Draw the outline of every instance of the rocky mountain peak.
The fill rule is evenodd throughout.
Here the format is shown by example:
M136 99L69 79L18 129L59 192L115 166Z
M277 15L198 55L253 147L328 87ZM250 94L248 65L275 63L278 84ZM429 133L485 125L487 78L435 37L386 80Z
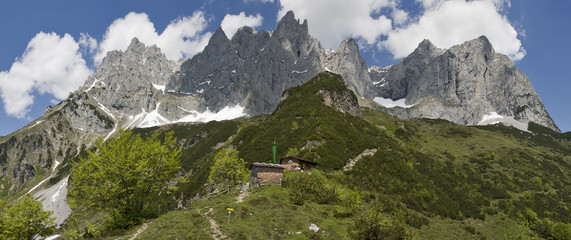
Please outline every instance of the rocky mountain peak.
M396 100L405 99L406 108L398 107L386 108L385 111L402 118L413 118L420 117L445 119L456 123L468 125L487 124L486 120L492 118L498 121L505 122L525 130L528 122L532 121L558 131L553 121L549 116L527 77L519 70L507 56L495 52L490 41L484 36L477 38L452 47L448 50L438 49L427 40L423 41L415 51L404 59L400 64L390 68L387 74L376 74L384 79L373 79L373 81L388 83L378 88L378 97Z
M306 19L300 24L299 20L296 19L294 13L290 9L278 23L276 29L273 31L272 36L276 36L279 38L288 38L289 35L302 35L309 36L308 27L308 23Z
M134 37L131 41L129 45L125 51L125 53L135 53L145 51L147 47L142 42L141 43L137 37Z
M431 58L440 53L442 53L443 52L438 50L441 50L435 46L430 40L426 39L424 40L423 40L411 54L405 58L413 58L426 57Z
M222 44L223 44L225 45L231 41L229 39L221 27L219 27L211 37L207 46L216 46Z
M328 52L324 55L326 69L341 74L343 78L349 86L349 88L362 97L372 98L371 90L372 84L365 61L360 54L358 45L353 38L348 38L341 43L340 46L336 51Z
M341 43L339 49L338 47L338 51L342 51L346 52L357 53L360 51L356 42L353 38L348 38Z
M136 38L133 38L129 46L124 52L118 50L109 52L98 67L97 73L86 82L85 91L102 105L111 111L117 111L118 115L128 116L140 113L142 109L145 111L150 111L156 108L158 100L158 95L162 93L161 89L168 81L174 69L178 66L175 62L168 60L156 45L147 47Z
M491 43L486 36L479 36L481 37L468 41L467 41L460 45L454 46L448 50L452 53L458 54L462 57L467 58L474 58L474 57L478 58L478 61L482 61L486 62L496 53Z
M415 50L423 50L423 48L426 52L426 50L435 49L436 47L436 46L432 44L432 42L428 39L424 39L423 41L419 43L419 44Z
M496 52L494 50L491 43L485 35L483 35L478 38L478 39L482 44L483 48L482 46L483 53L484 52L491 55L492 54Z
M383 82L382 87L378 89L378 95L384 98L388 98L394 100L398 100L406 97L411 88L424 71L428 63L445 51L438 48L429 41L430 40L424 39L412 53L403 59L401 63L390 68L390 70L379 79L372 80L378 82Z

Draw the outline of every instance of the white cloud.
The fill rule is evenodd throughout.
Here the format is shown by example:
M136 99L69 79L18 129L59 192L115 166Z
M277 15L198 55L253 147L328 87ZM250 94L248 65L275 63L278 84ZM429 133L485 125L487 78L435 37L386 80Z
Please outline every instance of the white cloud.
M337 0L314 0L310 1L298 0L280 0L281 8L278 14L278 19L284 16L288 10L293 10L297 18L308 20L310 34L320 40L320 41L325 48L337 48L342 40L348 37L361 38L365 40L368 44L375 44L379 39L381 35L385 35L392 30L392 21L383 15L376 17L371 16L378 13L384 8L392 8L396 5L396 0L361 0L357 1Z
M232 37L239 28L244 26L257 27L262 25L263 18L259 13L255 16L251 15L247 15L243 12L241 12L237 15L226 14L221 23L221 26L223 30L228 37L228 38L232 38Z
M97 50L98 45L97 40L93 38L87 33L80 33L80 38L78 42L80 48L85 55L92 54Z
M40 32L29 42L26 49L21 58L17 59L12 65L9 71L0 72L0 93L4 106L5 112L9 115L19 118L25 118L30 106L34 103L34 92L41 94L50 94L61 100L68 96L69 92L73 91L83 84L87 78L92 72L86 65L81 53L79 44L67 33L62 37L54 33L46 33Z
M99 64L105 56L108 51L117 50L125 50L131 42L132 38L137 37L143 44L150 45L156 44L169 59L173 60L177 60L184 57L190 57L199 52L206 46L212 33L208 32L204 33L208 23L202 11L195 11L192 16L179 18L170 23L161 34L158 34L153 24L149 19L147 13L138 13L132 12L128 14L123 18L117 19L109 26L99 46L97 53L94 57L94 63Z
M471 1L467 2L464 0L419 0L426 9L418 21L397 29L389 33L387 39L378 44L379 48L385 49L392 53L395 58L401 58L406 56L412 52L423 39L428 39L439 48L448 48L452 46L478 37L482 35L486 35L494 47L496 51L507 55L513 60L521 60L526 54L522 46L521 41L517 38L518 33L510 23L505 16L501 15L499 12L506 4L509 8L509 1L503 0L491 0Z
M438 8L442 3L449 1L450 0L416 0L416 2L421 3L424 9L429 10L434 8ZM480 1L487 1L493 3L496 8L500 11L504 9L504 7L511 7L511 3L510 0L477 0ZM474 1L472 0L467 0L470 1Z
M257 1L261 1L263 3L272 3L275 1L273 0L243 0L244 3L254 2Z
M400 25L404 24L409 20L409 16L407 12L402 10L398 9L395 8L392 12L392 17L396 25Z

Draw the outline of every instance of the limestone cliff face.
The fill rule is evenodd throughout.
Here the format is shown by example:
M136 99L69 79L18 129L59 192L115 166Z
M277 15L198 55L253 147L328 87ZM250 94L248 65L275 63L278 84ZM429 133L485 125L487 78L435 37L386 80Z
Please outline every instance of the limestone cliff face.
M240 28L230 41L220 28L214 34L204 51L183 63L180 70L168 83L167 92L182 94L194 94L204 98L204 108L216 111L224 107L238 104L245 107L248 114L254 115L272 112L279 102L282 91L288 88L302 84L318 73L327 70L341 74L352 89L361 96L370 96L371 81L364 61L360 55L355 41L351 39L342 43L338 51L334 52L327 51L322 48L317 40L309 35L307 21L296 20L294 14L290 11L281 19L273 32L263 31L257 32L249 27Z
M0 141L0 180L0 194L7 196L11 196L23 190L27 190L33 187L30 182L49 178L57 172L63 164L68 164L70 159L78 154L82 146L91 144L96 138L108 133L113 129L114 123L105 113L98 108L96 103L84 94L73 94L67 99L52 108L41 117L27 126L7 136Z
M354 39L350 38L342 42L339 48L333 52L326 51L325 56L321 57L324 59L323 63L326 69L333 72L341 74L351 90L358 94L362 97L369 98L373 97L372 91L373 85L364 59L361 56L357 44Z
M122 52L117 50L109 52L98 67L97 72L94 76L90 77L84 87L84 91L112 112L119 113L126 116L139 114L142 110L147 111L151 111L155 109L163 94L163 89L175 68L177 64L168 60L158 47L154 46L145 47L138 39L134 38L126 51Z
M546 111L539 97L535 92L529 80L513 63L507 56L495 52L492 46L485 36L452 47L447 50L437 49L427 40L423 41L416 50L399 64L382 74L375 75L374 82L380 82L379 77L384 78L385 86L377 86L377 96L396 100L406 98L405 104L415 106L408 108L384 108L385 111L402 118L415 118L420 117L439 118L466 125L475 125L481 122L484 116L493 112L506 117L525 123L532 121L548 127L558 131L558 129Z

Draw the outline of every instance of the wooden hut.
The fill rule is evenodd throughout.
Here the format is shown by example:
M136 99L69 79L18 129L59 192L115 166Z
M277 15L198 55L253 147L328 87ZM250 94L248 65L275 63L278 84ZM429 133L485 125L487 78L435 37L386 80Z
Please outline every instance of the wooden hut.
M285 170L292 170L296 171L303 170L308 170L315 167L317 163L312 161L292 156L288 156L280 159L280 164L285 167Z
M250 165L251 177L251 184L266 183L279 183L282 181L283 177L284 166L277 164L263 163L259 163L255 162Z

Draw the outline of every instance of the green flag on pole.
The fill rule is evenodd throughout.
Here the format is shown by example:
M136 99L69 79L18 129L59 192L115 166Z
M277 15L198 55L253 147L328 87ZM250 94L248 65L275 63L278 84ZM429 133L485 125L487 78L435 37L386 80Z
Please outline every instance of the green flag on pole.
M276 164L276 158L277 144L275 143L275 139L273 145L272 143L273 156L274 164Z

